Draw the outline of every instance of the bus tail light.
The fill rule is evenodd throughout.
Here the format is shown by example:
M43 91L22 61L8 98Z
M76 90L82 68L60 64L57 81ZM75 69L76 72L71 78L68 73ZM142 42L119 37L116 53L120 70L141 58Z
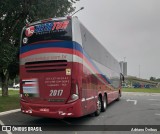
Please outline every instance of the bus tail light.
M74 102L75 101L79 99L79 93L78 84L77 83L73 81L72 84L71 89L71 93L69 98L67 102L68 103Z

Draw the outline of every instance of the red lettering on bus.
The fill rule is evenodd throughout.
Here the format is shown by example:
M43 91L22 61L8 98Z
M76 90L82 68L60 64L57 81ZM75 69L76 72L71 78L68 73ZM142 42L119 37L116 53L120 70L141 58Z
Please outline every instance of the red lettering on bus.
M52 30L55 30L66 29L69 23L69 21L66 21L62 22L54 22L54 24Z

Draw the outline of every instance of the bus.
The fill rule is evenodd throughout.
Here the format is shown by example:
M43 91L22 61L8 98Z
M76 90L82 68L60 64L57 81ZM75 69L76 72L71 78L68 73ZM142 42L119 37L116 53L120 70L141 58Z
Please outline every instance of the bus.
M115 100L119 100L121 96L121 83L123 79L120 69L119 63L91 33L87 29L79 20L77 17L61 17L59 18L52 18L35 22L27 25L23 29L21 35L20 58L20 96L21 112L33 116L54 118L79 117L90 114L93 114L97 116L102 112L106 111L107 105Z

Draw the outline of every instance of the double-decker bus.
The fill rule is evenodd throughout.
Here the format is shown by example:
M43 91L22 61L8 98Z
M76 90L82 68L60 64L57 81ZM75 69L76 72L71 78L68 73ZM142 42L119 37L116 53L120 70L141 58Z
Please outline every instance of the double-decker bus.
M77 17L64 17L62 18L52 18L29 24L23 28L21 36L20 59L20 101L22 113L28 114L34 116L55 118L74 117L79 117L93 113L97 115L106 110L108 104L115 100L119 100L121 96L121 85L122 77L118 61L109 53L101 43L97 41L91 33L80 22Z

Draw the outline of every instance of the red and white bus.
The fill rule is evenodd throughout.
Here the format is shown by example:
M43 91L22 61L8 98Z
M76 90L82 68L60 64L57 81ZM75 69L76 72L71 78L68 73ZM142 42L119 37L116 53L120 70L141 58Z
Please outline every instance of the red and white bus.
M20 81L21 111L26 114L42 117L60 118L69 117L80 117L88 114L95 113L95 115L99 115L101 111L105 111L109 103L120 98L121 94L121 84L122 78L118 61L105 49L79 21L77 17L66 17L64 18L53 18L36 22L29 25L23 28L21 37L20 60Z

